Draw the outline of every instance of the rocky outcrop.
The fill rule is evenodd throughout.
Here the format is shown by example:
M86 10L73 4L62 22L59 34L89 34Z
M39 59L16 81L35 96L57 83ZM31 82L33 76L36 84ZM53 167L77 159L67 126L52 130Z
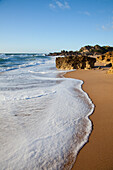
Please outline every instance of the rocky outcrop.
M113 66L108 70L108 74L113 74Z
M113 47L107 46L102 46L102 47L98 45L92 46L88 46L90 45L82 47L79 51L80 52L83 54L92 55L100 55L105 53L109 51L113 51Z
M97 61L99 61L107 64L112 63L113 63L113 51L111 51L106 53L102 55L101 54L98 58L97 56Z
M109 51L113 51L113 47L107 46L102 46L102 47L98 45L92 46L87 45L87 46L82 47L79 51L67 51L63 50L60 52L49 53L48 56L71 56L84 55L88 56L89 55L101 55Z
M79 56L75 56L63 57L57 57L56 60L56 67L59 69L65 70L80 69L90 69L94 67L94 62L95 64L96 60L97 59L89 57L80 55Z
M63 50L60 52L49 53L48 56L73 56L81 54L80 53L76 51L67 51Z
M112 66L111 69L112 71L113 63L113 47L107 46L102 46L102 47L98 45L92 46L88 46L90 45L82 47L79 51L66 51L64 50L60 52L50 53L49 52L48 56L65 56L63 57L57 57L56 60L56 67L59 69L69 70L74 69L90 69L94 67L94 62L95 64L96 60L95 58L93 58L94 56L98 58L97 59L97 61L102 62L104 62L108 67ZM100 56L98 57L96 56ZM92 56L92 59L91 57Z
M110 67L110 69L108 71L109 74L113 74L113 51L111 51L106 53L102 55L101 54L98 58L97 56L97 61L104 63L106 66L106 67Z

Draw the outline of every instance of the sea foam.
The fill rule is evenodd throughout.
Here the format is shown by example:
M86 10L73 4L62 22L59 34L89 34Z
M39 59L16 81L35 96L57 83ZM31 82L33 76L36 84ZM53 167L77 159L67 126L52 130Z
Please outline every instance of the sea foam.
M32 60L33 58L26 61L26 56L21 55L19 62L19 67L10 71L6 70L0 74L0 143L1 148L0 153L0 164L1 170L6 169L16 169L18 170L25 169L29 170L34 169L63 169L65 166L65 169L69 170L74 162L77 154L80 149L87 141L92 128L91 122L87 117L93 112L94 106L92 102L89 98L87 94L81 89L83 82L79 80L62 78L59 78L58 74L64 74L64 72L56 70L55 65L55 57L38 56L34 56L34 61ZM25 62L21 61L21 57L23 57ZM15 55L11 56L15 59ZM13 68L15 64L10 66Z

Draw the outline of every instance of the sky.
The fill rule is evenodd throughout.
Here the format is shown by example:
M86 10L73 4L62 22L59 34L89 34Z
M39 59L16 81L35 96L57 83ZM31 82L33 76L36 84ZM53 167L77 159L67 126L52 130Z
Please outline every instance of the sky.
M46 53L51 52L65 50L79 50L82 46L89 45L94 45L98 44L102 46L107 45L113 46L113 0L0 0L0 53L7 52L42 52Z

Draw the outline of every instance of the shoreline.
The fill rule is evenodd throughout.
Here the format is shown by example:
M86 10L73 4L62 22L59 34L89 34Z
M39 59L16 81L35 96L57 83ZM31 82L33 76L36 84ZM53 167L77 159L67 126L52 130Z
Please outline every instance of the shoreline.
M113 169L113 164L112 160L113 150L112 146L113 138L113 129L112 127L113 119L113 75L111 74L106 74L107 69L109 68L106 68L102 70L95 69L89 70L78 70L66 73L63 77L69 78L73 78L81 80L83 80L84 84L82 86L83 91L87 93L89 97L92 101L95 106L93 114L90 115L89 118L92 121L93 125L92 131L89 137L89 138L88 142L84 145L78 153L77 158L73 167L72 170L87 170L91 169L95 170Z

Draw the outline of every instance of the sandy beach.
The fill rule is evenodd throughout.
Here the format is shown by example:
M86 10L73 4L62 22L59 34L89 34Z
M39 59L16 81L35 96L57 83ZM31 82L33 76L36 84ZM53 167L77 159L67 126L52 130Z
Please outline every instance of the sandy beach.
M87 93L93 102L95 106L95 110L93 114L90 117L93 123L93 130L89 138L89 142L81 149L78 155L75 163L72 169L73 170L112 170L113 168L113 74L107 74L106 72L107 68L102 69L104 70L95 69L89 70L79 70L71 72L65 74L65 77L79 79L84 81L83 87L82 87L85 92L87 92Z

